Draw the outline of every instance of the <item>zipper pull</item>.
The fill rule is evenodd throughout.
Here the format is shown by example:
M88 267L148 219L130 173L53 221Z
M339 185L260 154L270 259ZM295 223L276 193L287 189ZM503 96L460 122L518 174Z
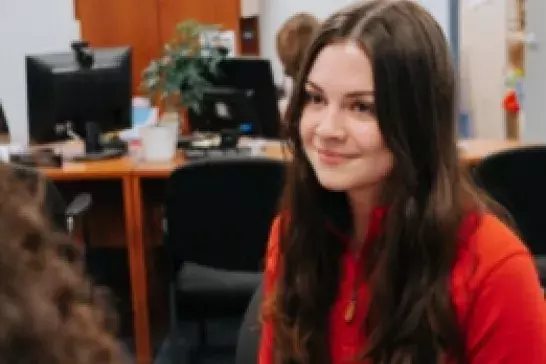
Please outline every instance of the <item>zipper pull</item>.
M355 316L356 310L357 301L356 298L356 294L357 293L353 292L352 296L346 308L344 318L345 318L345 322L349 324L353 322Z

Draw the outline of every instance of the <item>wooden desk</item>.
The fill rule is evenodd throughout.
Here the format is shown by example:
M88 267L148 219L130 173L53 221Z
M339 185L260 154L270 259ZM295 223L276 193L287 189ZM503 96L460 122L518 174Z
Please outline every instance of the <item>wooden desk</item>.
M41 171L49 178L56 181L63 180L89 180L102 179L123 178L131 175L133 170L134 164L128 156L120 158L102 161L86 162L81 163L73 162L64 163L63 168L41 168Z
M92 207L99 210L91 217L96 220L97 231L124 230L116 231L106 238L109 245L116 239L127 244L129 259L133 309L133 317L138 364L150 364L152 355L151 343L152 327L152 306L157 304L157 299L150 289L150 282L155 283L152 264L150 257L150 248L160 243L162 210L165 182L175 168L187 162L180 152L172 162L162 163L138 163L127 157L102 162L68 163L62 168L51 168L43 169L44 174L59 184L68 184L70 193L78 189L92 189L94 201L100 202ZM462 160L469 165L474 165L483 157L501 150L517 147L522 144L512 141L491 141L469 140L460 142ZM272 143L265 148L264 154L272 158L284 159L288 158L281 145ZM110 183L117 183L120 191L116 197L116 187ZM115 226L118 221L120 226Z
M523 143L513 140L461 140L458 144L462 159L467 165L475 165L482 159L487 156L500 151L511 149L524 146Z
M140 162L134 165L133 173L136 177L143 178L168 178L173 170L177 167L185 164L187 161L184 157L182 152L178 150L176 158L173 161L161 163ZM264 146L263 153L264 156L281 160L288 159L288 155L285 147L280 144L282 143L271 142Z

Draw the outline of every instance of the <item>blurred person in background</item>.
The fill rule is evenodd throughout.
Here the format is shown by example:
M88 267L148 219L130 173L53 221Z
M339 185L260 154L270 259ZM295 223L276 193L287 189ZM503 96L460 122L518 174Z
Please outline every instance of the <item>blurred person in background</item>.
M308 13L297 13L286 20L282 25L277 33L276 42L277 53L283 67L284 79L281 95L279 102L279 108L281 115L281 119L284 119L288 99L290 98L293 83L297 76L300 66L303 61L306 51L314 35L320 24L318 19L314 16Z

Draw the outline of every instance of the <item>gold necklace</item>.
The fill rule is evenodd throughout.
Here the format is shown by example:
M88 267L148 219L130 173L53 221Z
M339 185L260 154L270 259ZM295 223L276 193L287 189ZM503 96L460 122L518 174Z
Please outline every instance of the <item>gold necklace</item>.
M344 319L347 324L351 324L354 320L356 312L357 305L358 291L357 293L358 285L358 265L361 252L360 252L355 255L355 268L354 279L352 287L351 296L345 310Z

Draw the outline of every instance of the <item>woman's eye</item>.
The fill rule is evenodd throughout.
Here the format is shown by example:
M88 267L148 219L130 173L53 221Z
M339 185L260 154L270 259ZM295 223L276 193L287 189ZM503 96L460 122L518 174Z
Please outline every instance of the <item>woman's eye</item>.
M358 113L365 114L375 115L375 105L372 103L357 101L358 102L354 102L351 106L351 110Z
M310 104L320 104L324 103L324 98L319 94L308 92L306 92L306 102Z

